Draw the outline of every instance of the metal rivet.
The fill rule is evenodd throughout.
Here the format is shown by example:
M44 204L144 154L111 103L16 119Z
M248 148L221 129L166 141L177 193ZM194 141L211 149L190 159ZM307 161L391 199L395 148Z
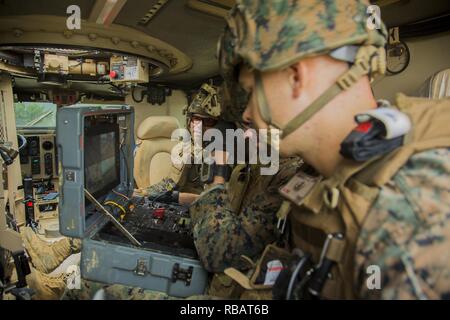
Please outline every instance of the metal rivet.
M14 29L13 32L14 36L18 37L22 36L24 32L20 29Z
M115 45L119 44L120 42L120 38L116 37L112 37L111 40Z
M63 32L63 34L67 39L72 37L73 36L73 32L71 31L66 30L66 31Z
M164 49L160 49L158 52L158 53L160 56L164 56L168 54L168 51Z

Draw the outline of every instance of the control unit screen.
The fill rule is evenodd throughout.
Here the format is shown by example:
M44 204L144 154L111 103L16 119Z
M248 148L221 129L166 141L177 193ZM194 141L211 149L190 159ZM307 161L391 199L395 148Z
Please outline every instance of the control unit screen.
M85 129L84 149L85 161L85 187L94 197L99 197L110 192L115 187L120 184L120 171L119 138L118 140L119 130L118 125L109 123L99 123L94 127Z

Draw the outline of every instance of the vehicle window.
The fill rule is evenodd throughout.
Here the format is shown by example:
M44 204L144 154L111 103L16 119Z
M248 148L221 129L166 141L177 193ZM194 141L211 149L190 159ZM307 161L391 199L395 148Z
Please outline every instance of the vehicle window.
M100 107L105 109L110 108L117 108L119 109L123 107L125 105L113 104L75 104L74 107Z
M23 102L21 103L15 103L15 108L16 126L19 128L56 128L56 118L57 106L51 103L31 102Z

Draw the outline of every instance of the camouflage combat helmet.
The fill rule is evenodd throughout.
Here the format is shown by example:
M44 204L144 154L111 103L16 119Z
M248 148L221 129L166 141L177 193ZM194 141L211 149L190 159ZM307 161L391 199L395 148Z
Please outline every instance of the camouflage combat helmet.
M255 92L262 119L271 126L280 129L282 138L293 132L307 121L317 112L342 91L349 88L365 75L384 74L386 67L385 57L386 29L381 20L378 29L369 27L368 0L280 0L276 1L264 0L237 0L237 4L230 11L224 33L219 41L218 54L220 69L229 86L235 90L234 96L242 95L244 91L237 83L238 67L244 64L254 71L255 79ZM283 127L273 122L261 79L261 72L277 70L287 67L304 58L326 54L349 63L351 67L335 84L300 114Z
M216 87L206 83L204 83L199 90L190 104L185 111L189 117L190 115L195 114L216 119L220 116L221 112L221 101L220 96Z

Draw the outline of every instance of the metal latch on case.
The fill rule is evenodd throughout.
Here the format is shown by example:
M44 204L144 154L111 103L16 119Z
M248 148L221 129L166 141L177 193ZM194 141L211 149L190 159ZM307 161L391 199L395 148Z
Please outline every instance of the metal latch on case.
M184 281L186 286L190 286L192 278L193 271L193 267L191 265L189 268L185 269L181 268L179 263L175 263L173 267L172 274L172 282L174 283L179 280Z

